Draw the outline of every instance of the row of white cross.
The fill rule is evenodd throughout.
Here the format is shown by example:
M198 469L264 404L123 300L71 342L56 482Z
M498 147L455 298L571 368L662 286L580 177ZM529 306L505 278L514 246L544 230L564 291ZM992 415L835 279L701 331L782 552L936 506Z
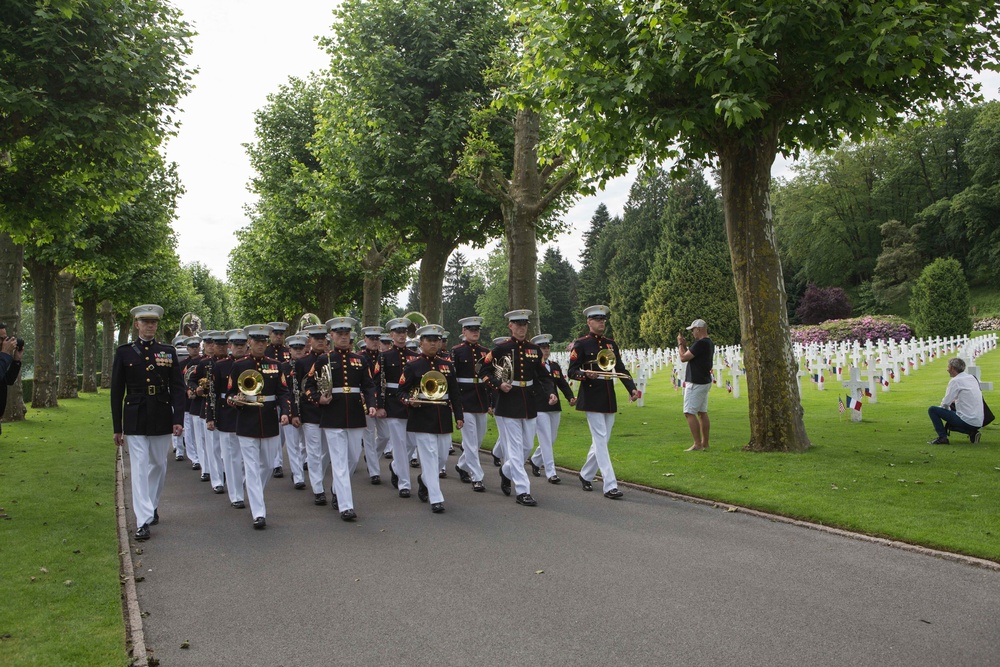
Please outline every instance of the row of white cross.
M982 382L979 368L975 364L976 357L997 347L997 333L993 333L973 338L966 336L923 338L914 338L898 341L889 339L801 344L793 343L793 351L799 367L797 374L800 395L802 391L801 377L808 377L817 390L824 391L826 378L834 379L851 391L850 397L859 404L864 395L870 403L876 403L878 392L889 392L892 385L923 365L943 357L959 356L967 362L967 372L979 379L984 390L992 390L992 383ZM649 379L663 368L672 368L673 387L678 390L684 386L686 363L681 362L676 348L622 349L622 361L634 378L637 388L645 395ZM745 374L741 345L716 347L712 373L716 387L725 388L735 399L740 397L740 378ZM566 371L569 364L569 352L552 352L552 358ZM861 421L861 410L851 409L852 420ZM641 397L636 405L642 407L644 402Z

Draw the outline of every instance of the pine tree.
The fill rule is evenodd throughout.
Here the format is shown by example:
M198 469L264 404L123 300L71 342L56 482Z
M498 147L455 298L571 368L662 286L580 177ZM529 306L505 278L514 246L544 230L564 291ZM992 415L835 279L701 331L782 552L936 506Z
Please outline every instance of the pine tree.
M551 334L555 342L567 342L576 338L577 330L575 326L578 320L576 316L577 309L577 288L578 278L575 270L557 248L549 247L545 253L543 261L540 265L539 296L546 301L550 310L548 317L542 320L543 332Z
M446 268L443 304L444 319L442 325L452 334L449 344L457 344L461 329L458 319L476 315L476 301L482 292L482 286L473 285L473 271L466 257L461 252L456 252L451 257Z
M582 258L577 296L577 310L574 314L576 325L574 329L578 331L585 327L585 321L581 311L586 307L597 304L609 304L609 294L607 274L615 250L613 239L615 231L621 224L620 218L611 218L606 205L601 202L591 220L590 228L585 234L585 245ZM609 325L608 334L612 333Z
M642 340L648 345L665 347L676 345L676 336L696 318L707 320L710 338L717 344L732 344L740 342L740 324L720 197L707 183L700 171L693 171L687 178L672 185L663 215L663 227L651 274L642 291L645 299L640 326Z

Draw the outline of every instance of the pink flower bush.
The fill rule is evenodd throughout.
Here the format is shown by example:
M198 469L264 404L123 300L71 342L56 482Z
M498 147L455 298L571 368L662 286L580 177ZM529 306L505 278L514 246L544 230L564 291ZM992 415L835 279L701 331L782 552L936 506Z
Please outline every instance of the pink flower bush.
M883 339L897 341L914 337L912 330L903 319L895 316L864 316L856 318L829 320L818 325L792 327L791 335L792 341L804 344L855 340L862 341Z

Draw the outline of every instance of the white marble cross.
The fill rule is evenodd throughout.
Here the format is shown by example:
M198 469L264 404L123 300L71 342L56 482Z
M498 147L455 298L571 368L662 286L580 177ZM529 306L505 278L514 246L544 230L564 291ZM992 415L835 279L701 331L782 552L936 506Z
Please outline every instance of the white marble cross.
M868 385L868 381L862 381L860 369L853 365L850 369L850 375L851 379L842 383L843 387L850 390L852 398L860 403L863 395L864 388ZM851 421L858 422L862 421L860 410L850 409L851 415Z

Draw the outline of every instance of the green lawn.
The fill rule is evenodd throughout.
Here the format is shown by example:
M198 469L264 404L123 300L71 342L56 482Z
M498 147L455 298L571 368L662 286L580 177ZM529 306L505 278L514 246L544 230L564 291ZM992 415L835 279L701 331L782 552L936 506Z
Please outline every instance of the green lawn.
M612 436L611 453L619 479L1000 561L1000 428L989 427L978 447L957 436L951 446L926 446L933 435L925 408L938 402L949 379L941 358L878 395L879 403L864 406L865 421L855 425L837 411L838 385L829 380L823 393L807 382L803 386L807 428L814 446L805 454L754 454L740 451L748 438L747 398L734 399L720 388L711 391L712 445L708 452L683 452L691 439L681 412L681 394L671 388L669 371L662 372L649 384L645 408L623 404ZM0 609L0 665L127 665L120 600L114 506L114 456L106 393L64 402L58 410L30 411L26 422L4 425L0 443L0 574L4 599ZM555 452L558 464L579 469L590 443L584 416L566 408ZM985 379L1000 381L1000 351L980 358ZM995 391L986 398L997 407L1000 402ZM496 438L492 419L487 442Z
M59 409L29 411L27 421L4 425L0 441L0 544L0 589L4 593L0 609L0 665L62 665L111 666L128 664L120 596L118 551L114 499L115 477L115 449L111 436L107 393L64 402Z

